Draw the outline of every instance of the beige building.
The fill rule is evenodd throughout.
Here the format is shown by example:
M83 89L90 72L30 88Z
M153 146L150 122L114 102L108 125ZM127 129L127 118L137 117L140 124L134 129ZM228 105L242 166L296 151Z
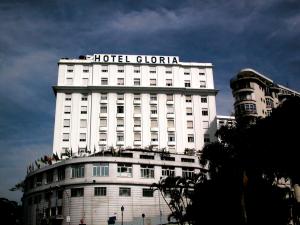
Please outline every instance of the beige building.
M287 98L291 96L300 96L299 92L292 90L284 86L277 84L272 80L256 71L252 69L247 68L240 71L235 77L231 79L230 84L232 91L233 96L235 99L234 105L235 111L235 116L237 120L244 118L252 119L254 118L261 117L263 118L271 114L273 108L275 108L283 101Z

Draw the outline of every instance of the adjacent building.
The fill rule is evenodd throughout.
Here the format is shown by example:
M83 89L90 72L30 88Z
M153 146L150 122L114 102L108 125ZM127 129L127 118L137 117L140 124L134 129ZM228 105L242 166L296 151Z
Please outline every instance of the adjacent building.
M229 126L227 127L235 126L236 122L235 117L233 116L227 116L221 115L217 115L217 129L219 129L223 126Z
M100 225L114 222L118 224L142 224L142 219L147 224L165 224L169 210L159 193L154 193L149 189L150 185L165 176L180 176L189 177L200 170L198 155L194 153L203 148L206 143L215 141L216 123L216 104L215 99L217 92L214 87L212 63L202 63L181 62L177 56L116 55L109 54L94 54L72 59L64 58L58 61L58 83L53 87L56 97L56 108L53 147L53 152L62 158L52 165L42 166L35 170L31 169L25 180L26 185L23 200L25 208L25 224L35 225L45 223L73 225L77 224Z
M235 100L234 104L235 112L235 116L237 120L242 119L247 119L251 120L259 117L263 118L271 114L273 108L275 108L283 101L287 98L291 96L296 96L300 97L300 93L296 91L290 89L282 85L277 84L272 80L256 71L252 69L242 69L232 80L231 78L230 84L232 91L233 96Z

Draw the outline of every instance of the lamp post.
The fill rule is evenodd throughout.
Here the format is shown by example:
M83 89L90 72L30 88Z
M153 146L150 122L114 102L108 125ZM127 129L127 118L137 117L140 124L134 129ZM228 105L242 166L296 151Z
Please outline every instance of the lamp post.
M123 216L124 206L122 204L121 209L121 214L122 218L121 223L123 225Z
M143 225L144 225L144 221L145 215L143 212L142 217L143 221Z

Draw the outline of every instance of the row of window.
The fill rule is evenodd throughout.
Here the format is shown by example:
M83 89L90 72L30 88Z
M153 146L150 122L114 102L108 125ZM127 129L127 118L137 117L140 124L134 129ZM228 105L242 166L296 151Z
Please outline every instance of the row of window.
M150 78L149 83L150 86L157 86L157 79L153 78ZM141 85L141 81L140 78L134 78L133 83L134 86L139 86ZM117 85L121 85L121 86L125 84L125 79L123 78L117 78ZM66 85L73 85L73 78L71 77L67 77L66 80ZM165 81L165 85L168 86L173 86L173 80L171 79L166 79ZM104 77L102 78L101 79L101 85L108 85L108 78ZM184 80L184 87L191 87L191 81L189 80ZM87 86L88 84L88 78L82 78L82 84L83 86ZM206 81L202 80L200 80L200 88L206 88Z
M119 65L117 69L118 74L119 73L123 73L125 72L125 68L124 65ZM109 71L109 66L107 65L102 65L101 72L106 73ZM157 71L157 67L155 66L149 66L149 73L156 73ZM172 74L173 72L173 68L171 67L165 67L165 73L168 74ZM141 73L141 67L139 66L134 66L133 72L136 73ZM67 68L67 72L70 73L74 72L74 66L72 65L68 65ZM184 75L190 75L191 72L191 68L184 68ZM84 73L88 73L90 69L90 67L88 66L83 66L83 71ZM206 75L205 74L204 70L199 70L198 74L202 76Z
M156 114L158 113L157 108L158 108L157 105L151 105L150 108L150 113L151 115ZM124 114L124 104L120 105L119 103L116 107L117 107L117 113L120 114ZM174 106L172 105L168 105L167 108L167 114L173 114L174 112ZM64 114L71 114L71 106L64 106ZM87 106L81 106L80 111L81 114L87 114ZM193 115L192 108L193 107L186 107L186 115ZM202 116L208 116L208 108L202 108L201 110ZM103 113L107 113L107 105L102 104L102 112L100 107L100 112ZM140 111L140 105L139 105L134 106L134 107L136 111ZM120 116L124 117L124 115L117 115Z
M118 163L117 166L117 176L120 177L132 177L133 173L133 168L131 163ZM109 176L109 163L96 163L98 164L93 164L93 176ZM150 165L140 165L140 177L143 178L155 178L154 173L154 167L156 166ZM83 178L85 169L84 165L78 165L72 167L72 171L71 176L73 178ZM175 167L171 166L162 166L162 175L163 177L168 176L175 176ZM182 176L188 178L190 178L194 176L194 169L192 168L182 168Z

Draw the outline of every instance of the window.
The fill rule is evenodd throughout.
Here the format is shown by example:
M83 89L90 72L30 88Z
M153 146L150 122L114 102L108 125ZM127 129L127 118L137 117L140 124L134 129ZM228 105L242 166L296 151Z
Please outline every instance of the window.
M59 181L61 181L65 179L65 169L63 166L62 168L58 168L57 172L58 180Z
M139 132L135 132L134 135L134 141L141 141L141 133Z
M156 132L152 132L151 135L151 141L153 142L157 142L158 140L158 133Z
M151 114L157 114L157 106L151 106L150 109Z
M82 81L82 85L84 86L88 86L88 78L83 78Z
M203 122L203 127L204 129L208 129L209 127L209 121L203 121L202 124Z
M193 143L194 141L194 135L192 134L188 134L188 143Z
M167 67L165 68L166 70L165 69L166 74L172 74L172 67Z
M83 71L84 73L88 73L89 71L89 66L83 66Z
M157 84L156 79L150 79L150 86L156 86Z
M149 188L144 188L142 189L143 193L143 197L153 197L153 190Z
M124 78L117 78L117 85L124 85Z
M122 106L118 105L117 108L117 113L124 113L124 106Z
M101 78L101 85L108 85L108 78Z
M102 65L101 73L102 72L108 72L108 65Z
M88 99L88 94L82 94L81 99L81 101L87 101Z
M86 133L80 133L80 142L85 142L86 140Z
M273 108L274 106L273 100L268 98L266 98L266 108Z
M107 137L107 133L100 133L99 136L99 141L106 141Z
M158 120L156 119L152 119L151 122L151 128L157 128L158 126Z
M63 127L68 128L70 127L70 119L64 119L63 123Z
M74 70L74 66L72 65L67 65L67 72L73 72Z
M200 88L205 88L206 86L206 81L200 81Z
M107 105L105 104L101 104L100 107L100 113L107 113Z
M122 93L118 93L117 96L117 100L124 100L124 94Z
M184 75L190 75L190 68L184 68Z
M192 158L181 158L181 162L195 163L194 162L196 161Z
M154 178L154 166L150 165L142 165L140 166L141 168L141 177L144 178Z
M100 118L100 127L107 127L107 119L105 118Z
M141 100L141 95L139 94L134 94L134 100L137 101Z
M118 176L121 177L132 177L132 164L124 163L118 163L117 172L118 172Z
M71 191L71 197L83 197L84 195L84 188L72 188Z
M71 101L72 94L68 93L66 93L65 96L65 101Z
M63 141L69 141L69 133L63 133Z
M102 92L101 96L101 100L107 100L107 94L103 94Z
M193 127L193 121L187 121L187 127L188 129L192 129Z
M87 106L81 106L81 114L87 114Z
M173 95L171 94L167 94L167 101L173 101Z
M166 79L166 86L172 86L172 79Z
M201 103L207 103L207 97L201 97Z
M118 66L118 71L119 73L123 73L124 71L124 66Z
M174 106L172 105L167 105L167 114L174 114Z
M119 190L119 196L128 197L132 196L131 195L131 189L129 188L120 187Z
M117 127L124 127L124 118L117 118Z
M85 119L81 119L80 122L80 128L87 128L87 120Z
M168 120L167 123L168 128L174 128L174 120Z
M71 112L71 106L65 106L64 109L64 113L66 114L70 114Z
M205 76L205 71L202 69L199 70L199 75L203 76L204 74Z
M53 181L53 171L48 171L46 174L46 180L47 184L54 182Z
M150 100L153 101L157 101L157 95L155 94L150 94Z
M186 102L192 102L192 96L190 95L186 95Z
M190 80L186 80L184 81L185 87L191 87Z
M149 72L152 73L156 73L156 67L154 66L150 66L149 68Z
M73 85L73 78L66 78L66 85Z
M186 115L192 115L192 108L186 108Z
M109 164L107 163L95 163L97 164L93 164L93 176L101 176L99 177L105 176L109 176Z
M182 168L182 177L187 178L193 178L195 174L194 169L192 168Z
M208 109L206 108L202 108L202 115L204 116L208 116Z
M94 187L94 196L106 196L107 191L106 187Z
M117 133L117 141L119 142L120 141L124 141L124 133Z
M139 118L134 118L134 127L141 127L141 118L137 117Z
M175 140L175 133L168 133L168 142L174 142Z
M171 177L175 177L175 167L169 166L162 166L162 176L164 177L169 176Z
M154 160L154 155L140 155L140 159L147 159Z
M140 78L134 78L134 86L139 86L140 84Z
M134 73L140 73L140 66L134 66Z
M56 193L57 199L62 199L63 197L63 190L57 190Z
M71 172L72 178L80 178L84 177L84 165L75 165L77 166L72 166L72 174Z
M210 142L210 138L209 134L204 134L204 143L209 143Z
M135 105L134 108L134 114L141 114L141 106L139 105Z

